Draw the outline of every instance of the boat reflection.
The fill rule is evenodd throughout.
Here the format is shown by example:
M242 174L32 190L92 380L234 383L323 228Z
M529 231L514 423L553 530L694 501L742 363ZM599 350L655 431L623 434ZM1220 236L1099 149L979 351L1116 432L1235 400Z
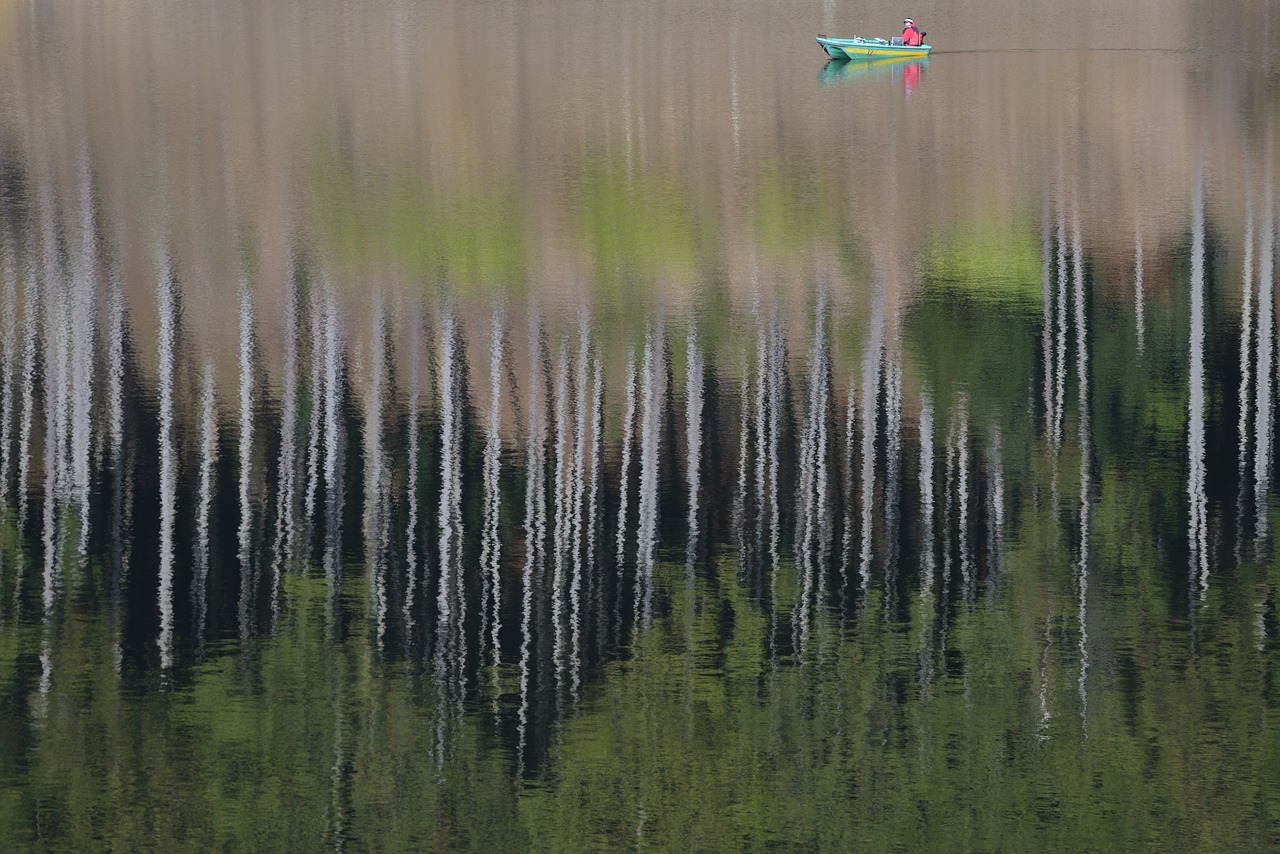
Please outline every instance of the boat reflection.
M819 72L819 83L824 86L838 85L855 80L882 79L886 77L900 78L908 95L915 92L918 87L924 70L929 64L930 58L875 57L866 59L851 59L847 61L830 60Z

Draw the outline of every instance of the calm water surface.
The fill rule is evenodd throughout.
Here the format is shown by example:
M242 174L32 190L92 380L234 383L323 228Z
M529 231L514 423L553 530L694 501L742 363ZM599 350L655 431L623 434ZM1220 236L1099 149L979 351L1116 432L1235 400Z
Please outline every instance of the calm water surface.
M1280 39L1266 3L1233 3L943 4L544 2L197 3L0 3L0 836L16 849L931 850L1257 850L1280 845L1280 491L1277 487L1276 159L1280 130ZM905 10L931 34L928 61L827 64L812 35L892 35Z

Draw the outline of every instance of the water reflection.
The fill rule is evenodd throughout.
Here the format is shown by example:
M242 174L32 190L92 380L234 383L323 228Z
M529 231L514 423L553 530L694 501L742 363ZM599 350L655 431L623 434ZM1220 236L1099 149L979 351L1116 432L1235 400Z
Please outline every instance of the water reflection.
M1010 495L1026 495L1025 469L1011 460L1006 424L990 418L979 387L949 386L941 407L924 365L909 353L911 332L890 325L886 281L871 277L871 317L855 346L857 373L839 370L830 295L817 287L808 317L810 344L802 361L789 355L784 309L766 304L738 322L755 331L735 398L708 393L727 386L711 353L728 346L690 323L674 355L668 320L655 313L622 369L623 381L607 395L595 319L583 311L574 322L532 319L528 382L514 384L506 342L510 308L492 309L478 319L449 302L436 313L424 299L406 312L407 347L397 347L387 298L374 296L356 388L346 378L348 321L324 272L307 295L311 340L305 349L285 343L286 381L261 385L255 343L262 334L248 283L241 286L236 490L218 489L221 423L214 365L183 344L178 282L162 268L158 284L159 577L161 668L174 667L183 625L200 649L228 591L234 591L240 639L268 632L289 600L279 569L296 541L303 570L315 559L328 583L331 632L367 603L371 641L385 653L388 634L422 638L442 688L456 705L482 684L501 697L504 638L519 635L519 703L524 719L547 696L558 714L578 703L591 670L671 607L660 573L666 550L681 542L688 583L708 570L702 557L723 547L719 513L706 499L710 459L727 466L738 493L732 538L744 581L768 613L767 647L774 658L807 660L812 638L833 602L856 622L865 611L849 607L876 595L890 621L936 610L937 625L918 634L921 686L934 682L933 660L947 665L957 617L1001 603L997 581L1008 573ZM1075 420L1079 505L1073 544L1080 703L1087 708L1091 522L1096 495L1092 405L1098 374L1092 366L1087 251L1075 202L1056 197L1046 204L1058 239L1042 243L1042 291L1052 304L1027 343L1039 340L1047 362L1036 397L1045 402L1051 481L1065 477L1062 427ZM1186 487L1193 583L1205 595L1214 552L1208 519L1205 336L1204 210L1200 200L1191 227ZM57 492L59 470L74 484L71 444L45 443L42 614L51 625L66 570L61 544L78 541L80 509L64 514ZM106 352L105 383L119 413L109 419L101 465L115 478L110 497L116 586L123 592L127 505L125 449L131 442L123 413L124 351L121 343ZM238 584L212 583L219 518L236 517ZM421 429L423 336L425 327L439 328L437 403ZM343 595L355 552L346 533L350 483L357 483L365 596ZM324 509L315 539L290 532L307 503L293 471ZM177 375L199 376L190 423L178 415ZM675 477L683 478L684 523L665 518L661 509ZM304 324L300 291L281 317L286 343ZM433 557L424 553L419 510L424 502L435 507ZM104 322L125 340L123 308L111 297ZM487 405L482 416L473 404L471 362L477 362ZM277 454L274 478L259 475L257 443ZM858 588L828 588L829 573L849 573L856 560ZM359 411L359 455L349 458L344 436ZM179 476L179 448L197 448L186 485ZM507 482L524 484L524 508L506 506ZM504 464L506 442L525 443L522 464ZM613 521L613 549L598 549L597 527ZM48 434L58 433L57 393L47 397ZM175 604L174 588L191 587L190 614ZM520 556L519 582L508 582L506 555ZM436 471L423 479L423 435ZM519 396L528 397L527 415L509 422ZM669 390L676 363L684 374L680 395ZM468 327L484 345L477 355L466 345ZM517 630L502 619L510 607L521 612ZM620 437L608 442L605 424L614 419ZM1258 507L1267 507L1270 485L1264 480ZM914 585L914 605L900 597ZM189 548L190 576L180 575Z
M887 79L900 80L907 98L911 97L919 88L923 76L930 62L929 58L908 59L891 57L873 59L852 59L847 61L833 60L828 61L819 74L819 82L825 86L856 82L866 82L877 79Z
M1067 642L1083 736L1108 725L1096 699L1098 659L1110 664L1105 616L1095 615L1096 584L1114 584L1094 540L1113 439L1096 439L1095 395L1115 374L1091 355L1118 331L1094 320L1099 303L1076 202L1055 198L1038 291L1051 297L1047 311L1037 306L1018 346L1044 353L1044 365L1028 365L1022 406L989 408L987 387L954 381L915 350L925 303L891 322L885 278L870 278L871 316L854 337L825 287L816 286L804 318L808 348L789 354L786 309L767 303L730 323L748 333L740 343L691 321L678 338L661 312L619 356L619 382L607 387L608 355L595 317L517 316L509 305L478 312L424 298L393 314L387 297L375 296L357 344L343 333L359 327L324 273L278 319L287 342L307 327L309 340L285 346L286 376L277 384L261 380L256 340L276 336L257 315L249 284L241 286L237 410L230 425L221 410L215 362L184 343L181 286L159 258L155 427L148 431L128 384L128 336L123 305L109 281L103 324L118 341L104 349L101 470L104 534L84 535L90 554L108 556L117 669L133 667L127 615L140 595L159 600L158 667L171 672L208 657L206 640L226 633L222 616L230 599L240 642L285 631L308 596L290 576L325 578L328 644L361 632L381 655L402 658L408 674L427 668L438 699L432 751L440 768L451 762L473 702L485 697L489 715L509 719L517 776L544 774L568 717L591 704L606 664L644 653L648 639L679 612L689 655L703 643L693 602L708 597L727 555L738 556L727 582L746 594L760 618L760 659L779 674L792 662L829 667L833 627L871 631L866 601L877 600L886 626L911 625L902 641L921 703L955 679L968 714L976 714L985 678L977 668L971 626L1007 613L1036 562L1028 531L1047 522L1049 542L1070 536L1071 617L1052 598L1033 607L1028 734L1047 745L1056 731ZM1186 488L1193 609L1206 609L1220 524L1211 524L1210 436L1223 429L1205 404L1211 389L1227 388L1210 370L1206 207L1202 193L1193 207L1187 277ZM38 695L56 692L66 574L92 571L76 559L81 532L72 442L47 441L34 479L42 484L40 536L19 550L42 556ZM1256 500L1218 505L1217 514L1268 507L1273 487L1249 450L1265 446L1266 376L1267 337L1270 270L1263 263L1257 292L1240 303L1241 411L1228 428L1241 438L1229 467ZM129 448L152 444L158 454L158 576L125 579L136 532L127 521L141 505ZM44 433L74 435L74 401L44 374L68 363L41 359L31 388L45 401ZM335 700L332 823L342 826L351 757L342 697ZM1043 485L1069 483L1067 460L1078 459L1078 515L1034 504ZM219 519L235 518L237 583L219 578ZM427 329L438 330L436 396L423 395ZM237 435L233 489L220 489L223 436ZM507 333L519 322L530 330L518 381ZM14 408L19 409L20 314L12 324ZM313 536L300 529L312 500L319 511ZM1268 632L1266 596L1248 618ZM189 401L177 389L179 376L198 378ZM1021 420L1044 410L1045 424L1030 434ZM358 541L347 534L350 513L359 512ZM715 506L725 489L736 495L731 510ZM66 428L59 427L58 394L67 399ZM930 319L935 337L957 318ZM356 455L344 437L358 418ZM263 456L273 459L274 477L258 472ZM190 608L174 592L190 586Z
M846 604L881 590L886 613L900 616L903 585L916 585L923 610L937 597L944 656L954 599L971 610L985 584L990 602L1008 559L1009 514L1023 494L1003 420L992 420L977 388L953 385L940 397L901 328L891 327L886 279L872 275L870 317L853 345L840 345L828 290L816 287L806 322L810 343L801 361L788 353L785 309L768 303L734 322L751 331L747 366L735 380L727 343L690 322L674 355L668 320L656 312L621 363L620 382L609 390L596 320L585 310L572 322L533 319L526 381L517 382L506 340L513 309L500 307L478 317L450 302L436 313L425 298L405 309L404 348L386 296L375 296L362 340L358 389L347 378L349 320L325 271L305 290L290 288L279 331L262 329L249 281L240 286L237 425L231 430L220 413L216 365L184 342L181 290L164 252L159 259L155 439L130 409L127 362L128 326L118 284L104 282L102 395L109 408L96 440L78 438L78 396L93 395L95 367L76 372L76 318L55 313L30 329L26 306L64 304L36 272L26 293L19 291L17 253L9 262L6 397L14 424L5 446L19 463L32 452L23 407L42 405L43 466L24 476L41 484L42 615L51 623L67 569L59 543L87 549L97 515L78 454L98 441L104 452L89 459L104 472L115 587L122 592L134 497L128 447L157 442L160 666L171 669L188 616L175 602L174 587L191 587L190 635L199 644L228 590L234 590L241 639L268 631L288 601L280 569L317 560L326 571L334 626L354 602L340 594L352 552L345 532L349 484L357 481L371 636L380 649L391 631L410 641L424 617L435 625L424 637L453 691L472 691L469 668L500 666L507 628L508 554L526 565L517 587L523 683L539 665L544 613L556 695L576 703L589 667L628 621L650 624L665 606L659 571L667 548L681 542L686 576L696 579L723 536L706 490L735 483L732 537L746 587L765 594L775 653L804 655L828 597L828 572L857 568L858 591L833 591ZM1066 424L1076 422L1080 512L1075 546L1081 698L1084 704L1091 505L1096 501L1092 395L1109 370L1091 364L1093 306L1081 217L1076 202L1057 196L1044 204L1039 327L1031 336L1045 356L1036 391L1056 483ZM1255 290L1252 260L1242 264L1236 465L1240 487L1247 484L1256 542L1265 544L1271 487L1269 466L1273 217L1269 186L1263 194L1257 240L1248 218L1244 254L1259 256ZM1208 390L1219 382L1209 372L1204 194L1192 209L1188 279L1187 481L1191 578L1204 599L1215 554L1209 512ZM216 583L218 518L236 518L237 584ZM437 401L422 427L424 328L439 328ZM262 382L258 340L264 335L284 340L281 382ZM237 434L235 491L219 490L221 436ZM676 476L683 478L684 523L665 518L663 497ZM429 561L420 534L423 502L435 505L435 556ZM349 456L345 436L354 411L360 412L358 456ZM472 361L483 378L484 415L473 405ZM524 508L507 507L507 482L524 484ZM317 505L316 540L295 527ZM507 443L525 444L519 465L504 463ZM177 391L180 375L198 379L189 401ZM857 354L856 372L841 368L836 349ZM40 347L47 357L26 363L22 347ZM274 476L264 477L257 461L270 452ZM610 525L612 546L600 549L599 526ZM40 269L63 281L59 266L47 257ZM730 473L707 481L713 457ZM469 327L484 347L474 355L466 342ZM670 375L680 364L681 393L672 394ZM196 450L189 469L178 462L187 446ZM905 579L898 572L905 559L919 570ZM513 421L519 397L528 398L527 410ZM423 479L424 455L439 467ZM944 437L937 469L934 431ZM779 583L794 576L794 595Z
M516 10L494 26L513 51L460 75L486 10L408 6L299 21L290 6L221 9L193 41L185 12L88 11L85 24L21 9L0 42L9 80L0 131L0 686L7 839L66 847L286 846L469 848L697 847L705 840L798 847L990 847L992 839L1028 839L1028 845L1259 848L1276 835L1265 734L1276 727L1274 196L1266 49L1228 65L1191 54L944 54L925 64L841 66L822 75L893 82L823 89L748 3L728 40L761 46L751 62L697 56L707 20L626 28L617 68L541 53L548 26L574 31L578 7L556 5L551 25ZM49 22L96 28L73 55ZM279 67L242 35L281 33ZM1201 19L1183 9L1157 26L1170 40ZM582 15L633 24L645 5Z

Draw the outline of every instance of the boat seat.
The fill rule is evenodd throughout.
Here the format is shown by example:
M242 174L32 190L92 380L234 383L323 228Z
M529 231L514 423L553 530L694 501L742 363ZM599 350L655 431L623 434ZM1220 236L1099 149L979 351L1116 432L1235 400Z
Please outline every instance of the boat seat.
M891 46L904 46L904 41L903 37L899 36L900 37L892 37L889 42Z

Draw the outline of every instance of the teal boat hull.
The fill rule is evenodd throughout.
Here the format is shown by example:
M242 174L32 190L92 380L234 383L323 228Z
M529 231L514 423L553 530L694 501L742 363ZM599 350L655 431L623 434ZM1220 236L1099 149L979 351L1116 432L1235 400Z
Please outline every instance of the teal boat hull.
M891 44L887 39L867 39L859 38L839 39L820 35L815 39L828 57L838 60L859 59L879 57L919 58L928 57L933 48L928 45L912 46Z
M816 40L825 53L832 59L841 60L847 60L849 56L845 53L841 43L849 40L832 39L819 35Z

